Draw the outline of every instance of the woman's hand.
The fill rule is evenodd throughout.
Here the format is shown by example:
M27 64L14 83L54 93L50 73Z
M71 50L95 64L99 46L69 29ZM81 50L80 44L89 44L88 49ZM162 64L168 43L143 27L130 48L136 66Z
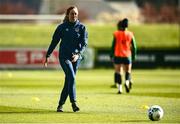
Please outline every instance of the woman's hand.
M72 62L76 62L79 58L79 54L73 54L72 58Z
M47 67L49 62L49 58L45 58L43 62L44 67Z

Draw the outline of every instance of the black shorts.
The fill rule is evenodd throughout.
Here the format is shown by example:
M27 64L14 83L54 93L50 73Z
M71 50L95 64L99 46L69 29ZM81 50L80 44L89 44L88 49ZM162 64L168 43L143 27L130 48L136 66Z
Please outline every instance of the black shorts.
M131 58L129 57L114 57L114 63L117 64L131 64L132 62Z

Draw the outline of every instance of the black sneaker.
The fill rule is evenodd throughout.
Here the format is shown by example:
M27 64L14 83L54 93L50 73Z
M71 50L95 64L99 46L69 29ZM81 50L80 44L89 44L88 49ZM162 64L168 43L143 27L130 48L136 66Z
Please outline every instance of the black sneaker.
M129 89L132 89L132 82L130 81L129 85Z
M57 108L57 112L63 112L63 110L62 107L63 109L62 105L59 105Z
M125 89L128 94L130 91L130 86L129 88L130 84L129 82L125 82L124 86L125 84Z
M78 106L77 107L76 103L72 103L72 108L74 112L76 112L80 110Z
M118 91L117 94L122 94L122 92L120 91Z

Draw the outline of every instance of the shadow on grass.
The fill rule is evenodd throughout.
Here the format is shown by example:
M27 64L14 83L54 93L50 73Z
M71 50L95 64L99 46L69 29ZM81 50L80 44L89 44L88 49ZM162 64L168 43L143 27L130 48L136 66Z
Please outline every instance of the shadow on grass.
M66 114L70 113L83 114L90 114L86 112L78 112L68 111L60 112L56 112L56 110L39 109L28 108L20 107L5 106L0 106L0 114L25 114L29 113L40 114L50 114L50 113L54 114L52 113L57 114L62 114L60 113Z
M149 122L149 120L145 119L147 120L129 120L119 121L122 123L127 123L130 122L128 123L135 122L133 123L138 122L140 123L145 122Z
M173 98L180 98L180 93L160 93L156 92L158 93L154 92L152 93L148 92L146 93L142 92L144 93L138 92L134 92L130 93L130 95L137 96L143 96L156 97L160 97Z
M56 111L43 109L36 109L30 108L18 107L4 106L0 106L0 114L8 114L6 113L10 114L13 113L11 114L16 113L56 113Z

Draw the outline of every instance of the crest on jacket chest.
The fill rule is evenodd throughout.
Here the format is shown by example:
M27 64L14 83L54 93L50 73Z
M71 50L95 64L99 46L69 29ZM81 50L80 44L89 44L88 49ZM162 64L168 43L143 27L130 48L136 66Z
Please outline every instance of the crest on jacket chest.
M78 32L79 32L79 28L75 28L75 31Z
M69 29L68 28L65 29L68 33Z

